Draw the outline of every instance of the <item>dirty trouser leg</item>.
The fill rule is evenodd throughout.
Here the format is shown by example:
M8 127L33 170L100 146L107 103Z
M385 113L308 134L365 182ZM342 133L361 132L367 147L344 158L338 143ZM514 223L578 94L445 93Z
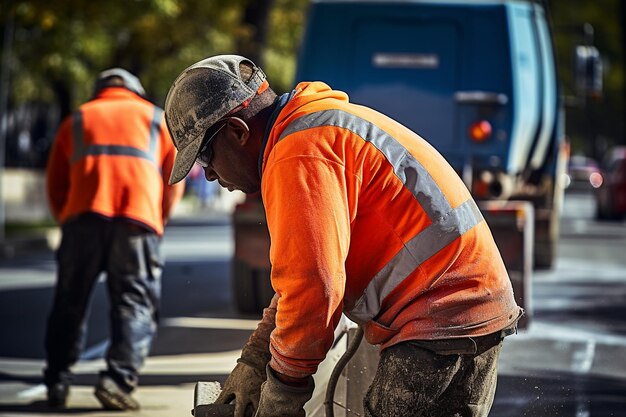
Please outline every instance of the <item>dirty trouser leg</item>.
M86 319L89 302L94 286L101 271L102 257L103 225L102 221L89 216L84 216L66 223L62 228L62 242L57 252L58 274L53 303L47 325L45 340L47 367L44 373L44 383L49 386L58 382L69 383L71 366L76 363L83 345L86 331Z
M365 416L376 417L408 416L419 417L486 417L491 407L495 393L497 373L497 362L501 346L501 341L486 344L478 339L478 352L470 354L438 354L424 347L427 343L404 342L386 349L382 352L376 375L364 400Z
M160 251L160 238L156 235L132 224L120 221L114 223L111 251L109 255L107 284L111 303L110 321L111 329L111 344L106 355L107 367L106 373L122 388L129 392L137 386L139 371L147 356L156 331L158 304L160 299L162 262Z

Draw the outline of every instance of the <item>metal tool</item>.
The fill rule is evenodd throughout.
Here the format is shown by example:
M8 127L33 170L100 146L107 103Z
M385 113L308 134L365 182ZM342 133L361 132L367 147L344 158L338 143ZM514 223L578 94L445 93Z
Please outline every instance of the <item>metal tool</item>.
M215 381L211 382L200 381L196 383L194 391L194 407L191 413L195 417L230 417L234 416L235 404L214 404L214 402L218 397L221 391L221 387L220 383Z
M191 413L195 417L233 417L235 408L234 404L214 404L221 391L221 387L220 383L215 381L211 382L200 381L196 383L194 394L194 408ZM334 406L334 395L337 382L342 371L345 366L357 350L363 337L363 330L359 327L356 332L354 338L349 345L344 353L335 366L329 379L324 402L326 417L334 417L333 404ZM246 411L246 417L252 417L249 407Z

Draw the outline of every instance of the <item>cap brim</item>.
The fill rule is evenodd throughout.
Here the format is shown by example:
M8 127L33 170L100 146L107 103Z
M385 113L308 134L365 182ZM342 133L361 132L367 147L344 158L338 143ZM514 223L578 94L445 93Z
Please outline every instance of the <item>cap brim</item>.
M172 185L177 183L184 179L190 171L195 161L202 144L202 140L193 140L188 146L178 151L175 160L174 165L169 180L169 184Z

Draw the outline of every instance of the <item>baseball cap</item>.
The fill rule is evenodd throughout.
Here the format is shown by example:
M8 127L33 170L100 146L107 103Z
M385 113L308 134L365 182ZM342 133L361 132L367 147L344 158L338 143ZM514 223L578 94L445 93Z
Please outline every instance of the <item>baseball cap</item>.
M200 150L205 133L216 122L229 114L232 114L247 106L252 98L266 89L268 85L264 72L247 58L236 55L220 55L204 59L186 68L176 79L170 88L165 101L165 120L174 144L178 151L169 181L170 185L181 181L191 169Z
M139 79L135 76L126 70L121 68L111 68L101 72L97 77L95 89L96 92L103 88L106 80L112 77L118 77L122 79L124 84L125 88L137 94L142 97L146 96L145 95L145 91Z

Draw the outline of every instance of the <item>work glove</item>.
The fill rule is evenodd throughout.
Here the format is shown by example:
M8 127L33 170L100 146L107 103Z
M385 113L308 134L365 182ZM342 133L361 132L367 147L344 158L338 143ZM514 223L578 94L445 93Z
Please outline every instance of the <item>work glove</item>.
M220 394L214 403L217 404L229 404L234 400L235 407L234 412L234 417L242 417L251 416L258 407L262 382L265 382L265 375L257 369L246 364L239 362L228 377Z
M234 417L242 417L253 414L258 407L261 390L261 384L266 380L266 366L271 358L269 350L269 337L275 326L275 319L278 296L275 295L269 305L264 311L262 319L242 350L241 357L237 360L237 364L225 382L222 390L214 404L228 404L234 401L235 407Z
M262 384L260 399L256 413L253 417L305 417L304 405L311 399L314 388L314 381L312 376L306 377L306 386L296 386L288 385L280 381L276 376L269 364L266 368L267 377L266 381Z

